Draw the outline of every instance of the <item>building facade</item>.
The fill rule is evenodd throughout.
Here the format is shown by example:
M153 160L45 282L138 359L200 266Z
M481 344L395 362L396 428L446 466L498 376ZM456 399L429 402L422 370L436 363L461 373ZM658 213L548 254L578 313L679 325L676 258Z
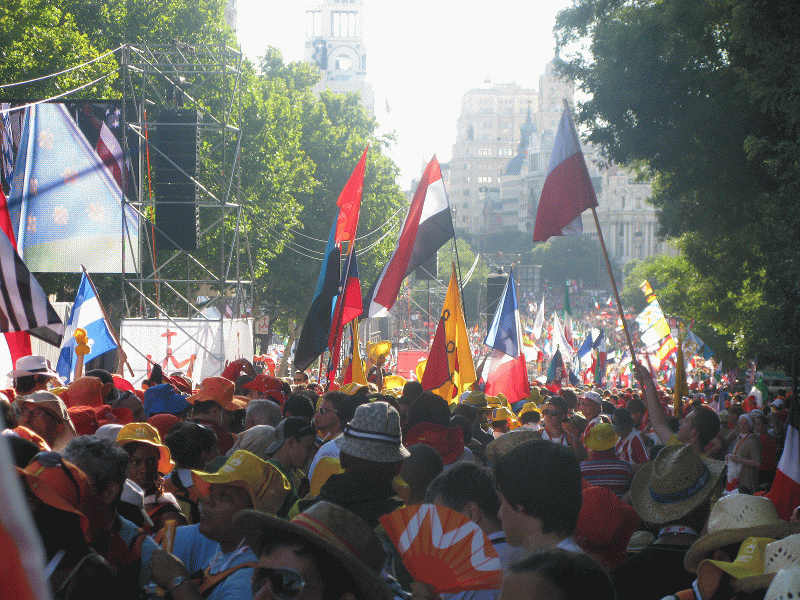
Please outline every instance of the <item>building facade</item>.
M450 166L450 191L451 205L456 213L456 227L474 236L486 236L503 231L533 233L538 204L548 169L554 141L565 101L572 107L574 88L571 83L557 77L554 62L550 61L539 79L539 91L523 88L515 84L487 84L486 88L469 90L462 99L462 110L457 123L457 137ZM645 201L652 195L651 182L638 180L635 175L618 166L607 167L596 148L581 144L598 200L597 214L610 258L620 265L656 254L676 254L675 248L655 238L658 224L655 209ZM596 238L598 234L590 212L583 215L584 233Z
M361 94L362 103L370 114L374 114L374 95L371 84L366 80L367 54L363 38L363 18L364 4L363 0L325 0L320 4L308 7L306 11L306 34L304 54L304 61L315 63L320 70L321 80L313 90L318 93L326 89L339 93L357 92Z

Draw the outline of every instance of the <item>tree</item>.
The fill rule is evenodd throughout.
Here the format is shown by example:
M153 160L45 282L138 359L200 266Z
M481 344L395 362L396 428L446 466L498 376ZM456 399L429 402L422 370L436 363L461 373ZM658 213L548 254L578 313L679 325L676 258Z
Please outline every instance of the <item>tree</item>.
M658 209L662 236L680 237L681 251L707 285L703 290L709 326L729 338L740 360L768 356L787 369L796 370L800 360L800 341L792 333L800 327L797 311L800 276L800 208L795 200L798 189L798 99L800 76L797 70L798 36L793 24L800 15L800 6L792 1L735 0L718 3L672 0L655 3L639 1L580 0L558 15L556 29L565 50L564 74L577 80L589 99L581 105L579 118L590 129L589 140L602 146L607 157L618 163L638 162L654 176L653 202Z
M605 269L602 258L602 252L598 241L586 236L573 236L553 237L545 243L537 244L532 251L531 255L533 263L542 265L542 277L544 282L551 285L562 285L567 280L581 280L584 284L595 287L598 285L598 277L599 269Z

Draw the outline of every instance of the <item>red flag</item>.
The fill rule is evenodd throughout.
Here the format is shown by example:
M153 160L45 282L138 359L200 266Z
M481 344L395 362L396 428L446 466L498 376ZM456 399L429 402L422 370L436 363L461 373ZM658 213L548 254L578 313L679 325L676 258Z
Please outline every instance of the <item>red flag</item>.
M366 159L369 146L367 146L363 152L360 160L339 196L337 203L339 210L335 238L335 243L340 244L344 241L354 241L358 224L363 187Z
M549 167L539 203L533 238L534 242L543 242L554 236L581 234L583 230L581 214L584 210L598 206L596 197L580 145L579 138L566 101L555 139Z
M8 332L4 334L8 349L11 362L12 368L16 366L17 360L22 357L31 355L32 351L30 338L30 334L26 331L19 331L15 332ZM5 194L0 187L0 227L13 246L16 247L16 241Z
M435 390L443 385L450 379L447 345L447 340L444 317L440 317L436 332L433 340L421 383L424 390Z
M343 272L332 320L332 324L327 347L333 352L338 352L344 326L360 315L362 298L356 255L353 247L348 255L347 262Z

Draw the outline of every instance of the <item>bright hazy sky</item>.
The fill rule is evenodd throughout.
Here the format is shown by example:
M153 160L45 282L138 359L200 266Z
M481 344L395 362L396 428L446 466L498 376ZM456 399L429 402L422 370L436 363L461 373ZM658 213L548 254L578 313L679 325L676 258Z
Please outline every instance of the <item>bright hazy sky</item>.
M376 115L381 131L396 131L398 144L390 152L403 173L401 184L406 189L412 177L420 176L423 163L435 153L442 163L451 158L461 97L469 89L482 86L487 76L495 83L515 83L538 90L538 80L547 62L553 57L555 44L552 30L556 11L569 5L569 0L538 1L500 0L475 3L451 0L406 0L392 3L387 0L365 0L365 43L367 54L367 79L373 86ZM238 37L244 53L255 62L268 46L279 47L286 62L302 59L305 39L305 9L322 3L303 0L238 0ZM386 112L387 101L392 112Z

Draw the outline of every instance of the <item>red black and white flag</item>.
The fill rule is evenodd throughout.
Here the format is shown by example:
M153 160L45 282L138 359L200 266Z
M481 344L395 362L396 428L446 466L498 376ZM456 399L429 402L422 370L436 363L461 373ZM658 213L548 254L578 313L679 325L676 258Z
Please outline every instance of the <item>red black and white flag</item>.
M428 164L418 185L394 252L363 302L363 311L362 318L387 316L396 300L403 280L423 263L432 256L450 239L454 237L454 231L451 214L438 160L435 155Z
M774 504L781 519L789 520L794 509L800 505L800 406L796 397L790 397L789 402L789 410L784 448L771 489L767 495Z

